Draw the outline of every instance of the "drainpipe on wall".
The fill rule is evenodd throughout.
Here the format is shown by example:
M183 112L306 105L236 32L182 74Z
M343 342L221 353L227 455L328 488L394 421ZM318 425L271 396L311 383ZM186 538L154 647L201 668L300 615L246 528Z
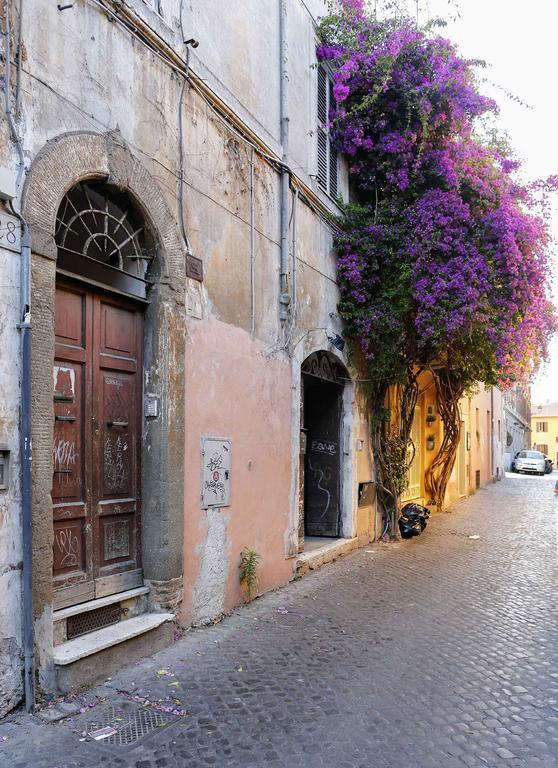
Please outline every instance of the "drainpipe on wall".
M280 200L281 212L280 265L280 277L279 318L283 324L287 319L287 311L291 301L288 282L289 256L289 195L290 181L289 158L289 144L288 87L289 82L288 71L287 13L287 0L280 0L280 137L282 148L281 190Z
M30 238L26 223L21 217L22 227L21 269L22 320L19 327L21 331L21 399L20 432L21 487L22 503L23 577L23 622L24 644L24 680L25 704L27 711L31 711L35 704L34 681L34 643L32 585L32 508L31 485L32 449L31 436L31 371L30 306L30 269L31 253Z
M297 230L297 222L296 218L298 197L299 197L299 191L297 187L293 192L292 212L291 216L292 224L292 238L291 242L292 246L292 275L291 286L292 302L291 321L293 325L296 323L297 315L297 259L297 244L296 240Z
M31 247L28 227L23 215L12 207L12 212L20 221L22 230L21 241L20 282L21 310L19 328L21 332L21 382L20 437L23 571L23 634L24 656L24 690L26 711L32 711L35 703L33 611L32 596L32 527L31 472L32 449L31 440L31 379L30 356L30 279ZM19 195L25 167L23 148L12 116L10 101L11 75L11 33L8 0L3 0L5 48L4 106L11 137L17 149L19 161L16 189ZM19 100L19 93L16 93L16 105ZM21 48L18 54L18 63L21 56ZM21 47L21 38L18 43Z

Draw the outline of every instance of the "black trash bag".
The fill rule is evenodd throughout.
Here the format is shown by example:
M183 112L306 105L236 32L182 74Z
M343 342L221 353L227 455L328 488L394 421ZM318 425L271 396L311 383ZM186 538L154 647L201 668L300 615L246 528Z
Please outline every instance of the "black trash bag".
M413 521L418 521L421 527L421 531L425 529L427 524L427 521L430 515L430 510L427 508L417 503L409 503L404 506L401 511L401 515Z
M398 521L399 528L402 538L411 538L420 535L422 531L422 527L420 519L416 518L412 518L405 515L401 515Z

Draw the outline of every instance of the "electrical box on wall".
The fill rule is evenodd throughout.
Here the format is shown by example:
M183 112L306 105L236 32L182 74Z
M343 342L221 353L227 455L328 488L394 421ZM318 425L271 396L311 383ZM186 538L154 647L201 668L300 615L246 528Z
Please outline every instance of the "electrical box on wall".
M202 439L202 473L201 506L205 509L212 507L222 507L230 505L231 469L231 439L206 437Z
M9 460L10 452L5 446L0 446L0 490L7 490L9 481Z

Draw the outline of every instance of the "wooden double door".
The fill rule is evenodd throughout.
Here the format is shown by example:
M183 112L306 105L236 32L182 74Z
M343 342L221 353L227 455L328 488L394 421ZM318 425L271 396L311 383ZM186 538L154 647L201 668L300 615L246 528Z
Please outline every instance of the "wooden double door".
M57 282L55 316L53 479L52 491L54 540L53 549L54 608L60 608L129 589L141 585L141 476L140 469L142 382L142 311L139 305L118 296L93 292L77 284Z

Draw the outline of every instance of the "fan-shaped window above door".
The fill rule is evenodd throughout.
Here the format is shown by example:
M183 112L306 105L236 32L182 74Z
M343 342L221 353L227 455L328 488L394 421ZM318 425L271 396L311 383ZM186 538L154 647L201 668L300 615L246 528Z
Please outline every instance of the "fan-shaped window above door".
M108 287L145 300L148 292L150 267L154 257L154 243L143 218L127 193L115 189L106 183L92 180L80 182L65 195L58 210L55 235L58 251L57 270L63 273L85 278L90 283Z

